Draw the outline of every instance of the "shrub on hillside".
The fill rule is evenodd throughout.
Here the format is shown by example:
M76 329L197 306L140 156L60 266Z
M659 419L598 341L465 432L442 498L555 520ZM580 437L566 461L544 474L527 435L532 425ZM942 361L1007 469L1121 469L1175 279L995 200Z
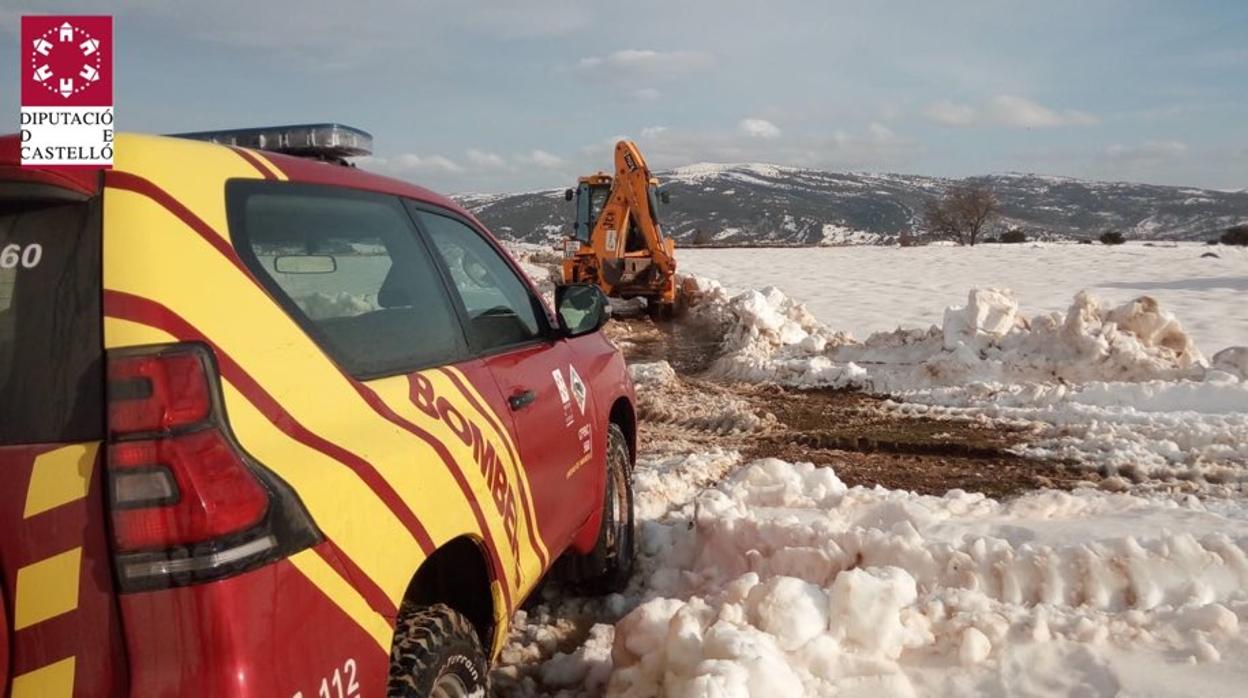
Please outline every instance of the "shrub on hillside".
M1229 228L1220 238L1221 243L1227 245L1248 246L1248 224L1242 224Z
M1010 243L1014 244L1027 242L1027 237L1025 232L1020 229L1012 229L1003 233L1000 237L1000 242L1005 243Z
M1126 243L1125 236L1120 231L1107 231L1099 237L1101 243L1107 245L1118 245Z

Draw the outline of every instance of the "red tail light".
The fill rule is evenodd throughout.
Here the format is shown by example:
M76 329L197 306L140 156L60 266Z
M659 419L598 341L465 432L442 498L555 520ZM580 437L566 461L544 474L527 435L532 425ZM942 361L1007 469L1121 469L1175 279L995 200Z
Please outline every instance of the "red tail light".
M259 566L313 544L320 537L297 498L285 483L252 459L240 448L223 418L217 374L209 351L200 344L180 344L109 354L109 433L108 464L113 543L121 585L130 591L212 580Z
M212 410L208 379L201 358L193 352L118 357L109 361L110 400L108 413L110 430L122 434L165 430L202 423L208 419Z
M118 551L131 551L197 543L247 529L259 523L268 508L268 493L217 430L209 428L185 435L154 440L116 443L110 446L109 452L113 481L113 532Z

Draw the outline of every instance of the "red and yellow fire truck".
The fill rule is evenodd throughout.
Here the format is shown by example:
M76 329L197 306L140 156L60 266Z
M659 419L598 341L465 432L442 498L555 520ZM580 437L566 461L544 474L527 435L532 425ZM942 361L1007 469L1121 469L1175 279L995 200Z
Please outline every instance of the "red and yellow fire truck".
M596 286L561 287L553 310L480 223L453 202L424 189L349 167L342 158L368 152L369 134L332 124L169 136L118 135L113 169L55 171L20 166L17 137L0 138L0 648L0 684L12 698L88 696L218 696L298 698L485 695L489 663L505 642L509 618L557 560L571 582L595 591L619 588L630 574L634 547L631 472L636 437L633 390L622 357L599 331L609 310Z

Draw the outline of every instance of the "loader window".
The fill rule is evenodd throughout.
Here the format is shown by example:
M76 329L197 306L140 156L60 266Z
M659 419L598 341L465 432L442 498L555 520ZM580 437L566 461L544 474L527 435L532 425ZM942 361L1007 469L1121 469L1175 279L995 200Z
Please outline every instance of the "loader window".
M537 303L528 286L496 250L479 234L469 226L453 218L414 208L415 213L448 270L468 317L467 333L474 350L485 352L528 342L539 337L544 329L539 320Z
M577 209L577 217L575 229L575 237L580 241L587 244L591 241L592 231L605 205L610 192L610 186L592 186L582 182L578 187L576 203Z

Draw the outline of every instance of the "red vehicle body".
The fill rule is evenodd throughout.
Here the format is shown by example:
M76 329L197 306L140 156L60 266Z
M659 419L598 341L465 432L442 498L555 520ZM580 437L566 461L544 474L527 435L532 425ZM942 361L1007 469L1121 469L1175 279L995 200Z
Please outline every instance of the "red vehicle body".
M407 608L443 604L469 620L489 658L501 651L509 618L561 555L590 555L602 536L612 434L622 433L635 454L634 395L621 355L598 331L574 334L478 222L453 202L424 189L350 168L265 152L175 139L121 135L114 170L61 173L19 167L16 137L0 138L0 254L7 248L13 265L0 271L0 398L0 546L0 686L10 696L257 696L342 698L386 694L397 622ZM395 275L415 254L439 271L421 281ZM533 302L536 332L523 308L488 304L519 299L509 273ZM442 312L457 323L448 336L424 332ZM435 290L418 298L391 289L403 284ZM335 295L335 283L375 285ZM55 396L47 409L26 404L38 395Z

